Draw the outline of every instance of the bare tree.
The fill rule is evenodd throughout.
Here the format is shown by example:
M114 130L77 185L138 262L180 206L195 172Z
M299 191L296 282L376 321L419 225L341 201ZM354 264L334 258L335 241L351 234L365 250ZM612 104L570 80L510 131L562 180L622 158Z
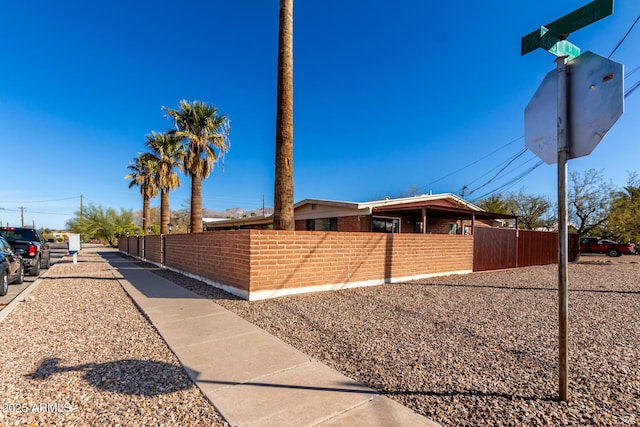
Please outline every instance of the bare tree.
M512 193L508 195L505 201L508 207L509 213L517 215L520 228L532 230L543 228L551 229L556 220L552 212L552 204L545 196L529 194L520 191L517 193Z
M606 182L601 171L592 168L582 173L573 170L570 174L569 207L569 220L576 228L578 234L582 235L587 234L592 230L606 223L610 209L610 204L614 190L613 185Z

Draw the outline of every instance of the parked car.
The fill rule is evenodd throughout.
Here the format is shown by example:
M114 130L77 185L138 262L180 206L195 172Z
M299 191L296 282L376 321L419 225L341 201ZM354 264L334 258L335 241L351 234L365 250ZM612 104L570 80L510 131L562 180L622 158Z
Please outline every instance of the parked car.
M25 252L22 255L24 267L28 274L38 276L41 268L49 268L51 263L50 258L50 244L45 242L36 229L29 228L7 227L0 227L0 236L5 238L15 251L21 249Z
M0 237L0 296L4 296L8 291L8 284L13 283L21 284L24 280L24 269L23 260L21 256L22 249L15 251L4 238Z
M635 245L632 243L626 244L622 244L609 240L596 237L584 237L580 239L580 244L579 249L580 253L591 253L606 254L612 257L618 257L624 254L632 254L635 250Z

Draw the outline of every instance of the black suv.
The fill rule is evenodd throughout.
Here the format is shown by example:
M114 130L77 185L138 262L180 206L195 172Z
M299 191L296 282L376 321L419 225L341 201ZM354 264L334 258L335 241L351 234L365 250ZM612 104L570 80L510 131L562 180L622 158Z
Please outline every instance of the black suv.
M44 241L36 229L28 228L6 227L0 227L0 236L4 237L16 252L20 249L24 251L22 255L24 267L28 274L38 276L41 268L49 268L51 263L50 260L50 247L48 243Z

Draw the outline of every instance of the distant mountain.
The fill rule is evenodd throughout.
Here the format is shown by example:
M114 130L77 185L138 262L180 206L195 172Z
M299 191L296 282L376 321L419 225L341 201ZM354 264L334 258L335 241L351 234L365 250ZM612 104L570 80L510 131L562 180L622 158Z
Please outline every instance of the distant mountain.
M261 216L263 213L261 208L250 210L245 210L241 208L229 208L224 211L216 211L207 209L203 209L203 217L210 218L238 218L254 216ZM264 214L268 215L273 213L273 208L264 208Z
M216 211L208 209L203 209L203 218L239 218L255 216L262 216L262 208L259 208L251 210L245 210L237 207L235 208L230 208L224 211ZM171 210L171 214L170 221L175 225L183 224L185 228L190 220L188 209L181 209L177 210ZM152 224L159 224L160 211L159 207L153 207L151 210L151 220ZM134 211L134 223L140 225L142 224L142 210ZM273 213L273 208L269 207L264 209L265 216Z

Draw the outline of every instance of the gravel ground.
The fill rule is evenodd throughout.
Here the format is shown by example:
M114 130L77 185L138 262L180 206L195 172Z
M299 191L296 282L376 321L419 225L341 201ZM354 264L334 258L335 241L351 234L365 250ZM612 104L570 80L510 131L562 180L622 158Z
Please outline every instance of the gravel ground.
M95 254L83 250L76 265L69 261L54 265L48 275L31 294L33 300L20 304L0 325L0 426L222 426L227 425L186 374L177 359L156 331L135 307L104 262Z
M370 386L427 417L449 426L484 425L508 426L567 425L640 426L640 263L610 263L592 258L569 266L570 378L570 403L558 402L557 357L557 330L558 302L556 265L435 278L416 282L303 295L249 303L197 281L166 270L154 269L157 273L205 296L352 378Z

